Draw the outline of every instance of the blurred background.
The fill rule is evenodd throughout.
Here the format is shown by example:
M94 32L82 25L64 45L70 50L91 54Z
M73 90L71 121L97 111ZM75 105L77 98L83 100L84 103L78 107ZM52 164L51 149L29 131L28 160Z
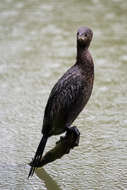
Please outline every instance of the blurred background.
M1 159L0 164L0 189L5 190L52 190L62 189L67 190L123 190L127 189L127 99L126 95L127 93L127 1L123 0L67 0L5 0L0 2L0 155ZM29 169L28 163L34 155L41 137L41 131L44 109L51 89L56 82L65 71L75 63L76 51L76 35L77 29L81 26L88 26L94 31L94 37L90 49L92 55L95 63L95 79L93 92L90 100L86 107L74 123L79 129L81 133L80 146L71 151L70 154L44 167L47 174L42 171L43 177L38 178L36 174L29 180L27 180ZM59 137L54 137L49 140L46 151L51 148ZM52 186L52 180L56 186Z

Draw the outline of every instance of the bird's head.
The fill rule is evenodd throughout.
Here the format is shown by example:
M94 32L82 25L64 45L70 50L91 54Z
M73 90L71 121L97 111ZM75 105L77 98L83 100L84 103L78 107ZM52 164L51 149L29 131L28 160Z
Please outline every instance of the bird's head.
M80 27L77 32L77 45L83 47L89 47L91 41L93 36L93 33L91 29L87 27Z

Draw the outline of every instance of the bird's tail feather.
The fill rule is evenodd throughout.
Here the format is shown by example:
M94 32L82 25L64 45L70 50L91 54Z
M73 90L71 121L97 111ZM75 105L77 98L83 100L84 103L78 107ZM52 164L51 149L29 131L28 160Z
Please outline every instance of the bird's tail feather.
M31 176L33 176L35 170L41 160L44 149L48 138L47 136L43 135L43 136L40 142L36 152L34 158L32 162L32 167L31 165L30 171L28 177L29 178Z

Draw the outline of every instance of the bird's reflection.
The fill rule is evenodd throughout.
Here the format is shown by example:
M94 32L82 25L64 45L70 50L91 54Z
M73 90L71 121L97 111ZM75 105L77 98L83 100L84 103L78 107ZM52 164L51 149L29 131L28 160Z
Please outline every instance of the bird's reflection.
M44 168L38 168L40 169L36 169L35 172L38 177L44 182L47 189L48 190L62 190L58 185L54 179L50 176L49 175L45 170Z

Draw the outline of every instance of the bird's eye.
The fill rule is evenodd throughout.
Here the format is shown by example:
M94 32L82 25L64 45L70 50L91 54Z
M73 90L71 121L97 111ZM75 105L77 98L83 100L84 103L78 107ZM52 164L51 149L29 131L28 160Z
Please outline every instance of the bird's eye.
M85 32L85 37L87 37L87 34Z

